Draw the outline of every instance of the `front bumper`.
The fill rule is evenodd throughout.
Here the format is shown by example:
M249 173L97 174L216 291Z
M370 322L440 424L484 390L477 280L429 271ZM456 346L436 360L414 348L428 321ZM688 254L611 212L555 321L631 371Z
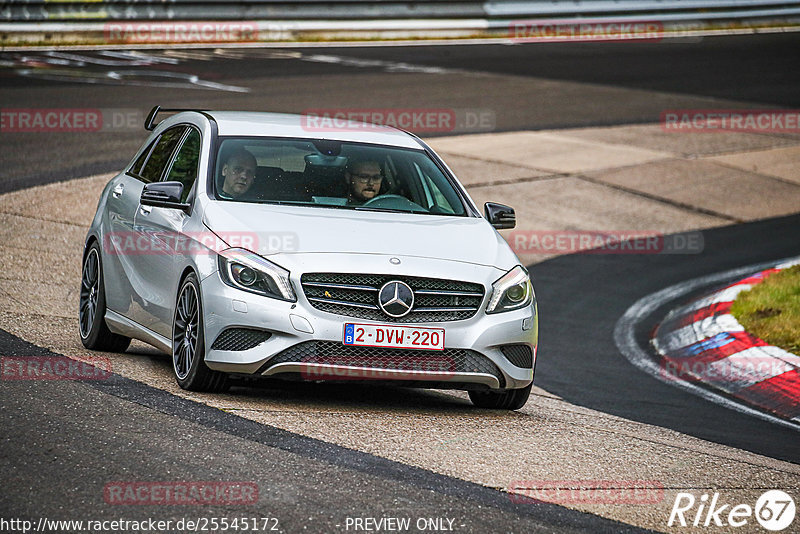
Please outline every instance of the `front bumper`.
M444 322L407 324L411 327L436 327L445 329L445 351L356 348L342 344L345 323L384 323L329 313L314 308L299 290L297 303L285 302L241 291L223 283L217 272L201 281L205 321L206 363L210 369L231 373L317 380L386 382L401 385L465 389L517 389L529 385L533 381L538 333L538 320L535 303L521 310L488 315L484 313L486 296L478 313L470 319ZM232 328L253 330L268 333L268 338L245 350L223 350L215 347L215 342L224 331ZM528 368L515 366L504 353L509 345L528 346L532 357Z

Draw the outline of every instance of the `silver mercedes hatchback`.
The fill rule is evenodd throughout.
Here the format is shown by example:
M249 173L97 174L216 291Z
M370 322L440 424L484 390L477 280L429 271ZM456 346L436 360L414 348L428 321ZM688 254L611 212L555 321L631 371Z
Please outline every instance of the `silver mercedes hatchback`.
M166 110L156 107L149 114L144 127L152 132L126 168L106 185L85 241L79 312L81 342L90 349L124 352L133 337L171 354L175 377L182 388L198 391L224 391L233 375L254 375L306 381L367 382L414 387L464 389L477 407L518 410L528 399L533 381L538 337L537 305L529 274L496 229L515 227L514 209L487 202L482 215L446 164L418 136L393 128L349 121L325 131L309 127L305 116L269 113ZM167 112L172 115L155 125L158 114Z

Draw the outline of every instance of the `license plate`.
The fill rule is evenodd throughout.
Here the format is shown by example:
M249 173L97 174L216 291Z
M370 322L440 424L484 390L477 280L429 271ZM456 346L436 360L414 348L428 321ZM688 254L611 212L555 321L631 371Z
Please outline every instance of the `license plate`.
M445 330L441 328L425 328L389 325L346 323L344 327L343 345L432 350L444 351L444 342Z

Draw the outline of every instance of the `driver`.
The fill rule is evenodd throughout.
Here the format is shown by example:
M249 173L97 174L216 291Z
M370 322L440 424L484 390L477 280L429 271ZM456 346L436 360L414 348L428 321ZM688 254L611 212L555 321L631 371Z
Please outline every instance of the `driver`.
M222 196L235 200L242 198L250 188L254 181L257 164L256 159L250 152L243 148L240 148L232 153L225 162L222 169L222 174L224 181L221 190Z
M351 159L348 163L345 172L345 179L348 185L348 194L347 205L361 205L379 195L383 181L383 174L380 163L376 160L366 159L355 160Z

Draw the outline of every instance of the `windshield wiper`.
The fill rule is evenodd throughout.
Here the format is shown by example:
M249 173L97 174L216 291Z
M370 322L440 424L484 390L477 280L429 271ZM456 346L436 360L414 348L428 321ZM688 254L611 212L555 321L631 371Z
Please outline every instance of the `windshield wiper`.
M423 209L417 210L407 210L387 208L380 208L348 205L328 204L298 201L262 200L264 201L249 201L258 204L296 206L306 207L327 208L352 210L392 213L421 214L435 215Z
M302 201L290 201L269 200L251 201L251 203L257 204L268 205L298 206L301 207L329 208L340 209L354 209L354 207L352 206L318 203Z
M378 208L359 206L354 207L355 210L364 211L388 212L393 213L422 213L424 212L397 209L387 208Z

